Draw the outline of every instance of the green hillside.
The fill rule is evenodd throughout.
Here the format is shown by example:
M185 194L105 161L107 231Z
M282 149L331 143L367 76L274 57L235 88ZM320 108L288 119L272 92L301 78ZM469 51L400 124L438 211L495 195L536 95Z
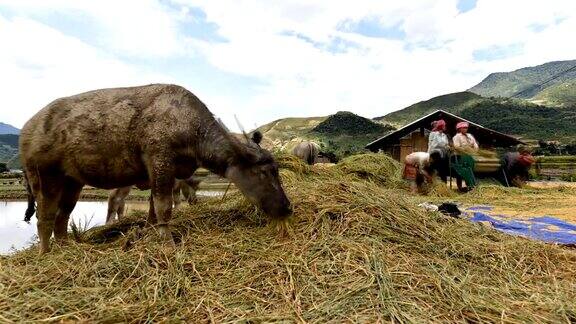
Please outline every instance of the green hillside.
M550 105L554 106L567 107L576 107L576 79L572 80L569 80L549 87L543 90L536 95L531 101L538 103Z
M274 147L283 148L291 142L302 138L306 138L306 135L315 127L328 117L310 117L308 118L286 118L273 121L258 128L263 134L265 139L271 140L271 143Z
M6 162L11 161L8 166L11 168L19 168L20 164L19 165L19 160L16 156L18 153L18 140L19 136L11 134L0 134L0 162Z
M324 152L333 153L339 158L358 152L364 151L364 146L369 142L385 134L394 128L388 125L382 125L371 120L354 114L350 112L339 112L333 115L325 117L297 118L291 118L281 119L262 126L258 129L264 134L264 138L268 140L269 148L282 149L286 151L291 151L294 146L304 140L313 140L320 144Z
M428 100L419 102L398 111L396 111L384 116L373 118L379 122L383 122L397 126L402 126L423 116L437 110L443 110L457 114L462 110L475 104L487 100L480 96L470 92L458 92L455 93L438 96Z
M323 147L323 151L333 153L339 158L364 151L366 144L374 140L395 129L394 127L375 122L369 119L354 114L350 112L342 111L330 116L311 131L311 135L319 141Z
M576 110L549 107L538 105L519 99L495 98L486 98L467 92L462 92L436 97L410 106L401 110L382 117L377 117L378 121L391 123L397 125L404 125L436 110L441 109L453 113L482 125L508 134L521 136L528 139L560 140L564 142L571 142L576 140Z
M541 65L519 69L511 72L506 72L492 73L478 84L468 90L484 97L509 97L521 91L528 90L517 97L524 99L533 100L541 104L549 105L566 106L574 105L574 89L576 78L576 68L539 87L534 87L560 74L576 66L576 60L564 61L549 62ZM572 95L564 96L565 92L572 93Z
M464 110L460 113L460 116L485 126L504 133L520 135L528 139L541 140L558 140L567 143L576 141L576 110L548 107L531 104L520 105L515 102L503 101L485 101Z
M373 122L372 120L356 115L350 112L342 111L330 116L325 120L315 127L312 131L317 133L329 135L359 135L369 133L378 133L380 134L394 129L388 125Z

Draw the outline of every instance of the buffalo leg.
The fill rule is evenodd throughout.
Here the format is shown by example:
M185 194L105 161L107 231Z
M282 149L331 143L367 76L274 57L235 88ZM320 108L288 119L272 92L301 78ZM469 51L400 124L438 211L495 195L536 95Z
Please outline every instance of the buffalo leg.
M182 192L188 203L188 204L192 205L193 204L197 201L197 197L196 193L199 187L200 181L194 178L195 177L191 177L188 179L183 181L182 186Z
M174 185L172 193L173 195L174 204L174 208L178 208L181 202L181 193L180 195L181 188L183 192L184 190L185 184L181 182L177 181L176 181L175 185Z
M190 187L188 184L184 183L183 182L181 188L182 194L188 203L191 204L191 194Z
M175 180L173 170L168 167L171 164L167 161L157 160L152 162L151 174L152 196L155 214L156 214L158 231L162 239L173 243L173 241L169 227L169 223L172 214L173 200L173 189Z
M116 199L118 195L118 189L113 189L110 193L108 199L108 207L107 211L106 224L110 224L113 220L117 211L117 203Z
M191 184L188 182L183 184L182 188L182 192L188 203L188 204L193 205L197 200L196 192L198 187L198 182L195 182Z
M131 186L114 189L110 194L108 201L108 211L107 215L106 224L109 224L113 222L115 215L119 221L124 215L125 205L125 200L129 193L130 193L131 187Z
M80 196L83 185L73 180L74 179L67 178L65 180L64 189L61 195L58 207L58 211L55 219L54 236L56 241L65 242L68 238L68 228L69 218Z
M40 242L40 253L43 254L50 251L50 239L54 230L56 217L58 210L58 206L62 189L62 184L56 179L46 177L41 179L41 186L37 201L38 207L38 221L37 223L38 235Z
M116 212L117 220L119 221L124 217L125 213L125 205L126 207L125 197L121 202L117 208Z
M157 224L157 219L154 206L154 200L152 194L149 199L149 211L147 221L147 225L153 225Z

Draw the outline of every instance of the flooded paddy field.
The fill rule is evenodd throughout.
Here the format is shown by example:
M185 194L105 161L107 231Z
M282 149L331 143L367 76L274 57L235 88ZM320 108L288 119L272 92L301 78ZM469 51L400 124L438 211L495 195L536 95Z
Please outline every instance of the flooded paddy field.
M29 246L37 241L36 216L33 216L29 224L23 221L24 215L27 205L27 201L15 200L0 201L0 238L0 254L9 254L15 250L19 250ZM71 215L70 222L73 222L83 228L89 228L105 224L108 205L106 201L101 200L99 201L79 201ZM126 204L126 216L136 210L147 211L149 203L144 196L142 200L129 200ZM200 191L196 193L200 198L205 197L213 197L222 195L223 191Z

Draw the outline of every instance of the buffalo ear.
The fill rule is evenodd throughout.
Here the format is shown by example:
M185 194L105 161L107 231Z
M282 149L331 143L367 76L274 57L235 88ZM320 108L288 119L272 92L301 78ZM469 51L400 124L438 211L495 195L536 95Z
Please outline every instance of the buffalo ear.
M234 155L232 159L232 163L244 166L249 166L255 164L260 158L260 153L258 148L237 142L234 146Z
M261 141L262 141L263 137L262 133L260 131L256 131L254 132L253 132L251 140L255 143L255 144L260 145Z
M240 158L240 163L246 167L254 165L259 161L261 157L259 151L255 149L248 148L243 151Z

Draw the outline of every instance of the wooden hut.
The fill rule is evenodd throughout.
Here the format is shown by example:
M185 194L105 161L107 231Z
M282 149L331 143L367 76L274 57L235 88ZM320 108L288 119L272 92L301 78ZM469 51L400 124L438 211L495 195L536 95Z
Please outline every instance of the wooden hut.
M374 152L383 152L402 162L407 155L413 152L422 151L427 151L428 147L428 136L432 128L432 122L436 120L443 119L447 125L447 134L451 139L456 133L456 124L464 120L470 124L469 131L477 140L481 148L490 150L497 148L511 148L523 143L519 139L482 126L450 113L442 110L438 110L380 138L366 145L366 148Z

